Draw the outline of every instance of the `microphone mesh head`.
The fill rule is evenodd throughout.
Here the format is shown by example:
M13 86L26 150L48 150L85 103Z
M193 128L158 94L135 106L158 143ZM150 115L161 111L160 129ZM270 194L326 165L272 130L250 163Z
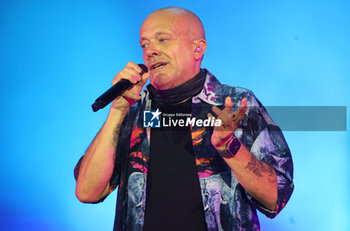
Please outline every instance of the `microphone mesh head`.
M139 66L142 70L141 74L139 75L143 75L143 74L148 72L148 71L147 67L143 64L138 64Z

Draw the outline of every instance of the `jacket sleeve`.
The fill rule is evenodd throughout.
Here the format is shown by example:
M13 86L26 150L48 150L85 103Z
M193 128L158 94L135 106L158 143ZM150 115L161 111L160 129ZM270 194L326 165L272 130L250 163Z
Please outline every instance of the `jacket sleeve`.
M242 122L243 124L242 129L244 134L242 137L246 146L256 158L274 168L277 178L278 192L277 205L275 211L270 210L261 203L253 198L248 193L247 195L255 207L269 218L273 218L284 208L290 197L294 189L293 178L293 164L290 151L281 130L273 121L264 107L250 90L247 94L248 106L245 118Z

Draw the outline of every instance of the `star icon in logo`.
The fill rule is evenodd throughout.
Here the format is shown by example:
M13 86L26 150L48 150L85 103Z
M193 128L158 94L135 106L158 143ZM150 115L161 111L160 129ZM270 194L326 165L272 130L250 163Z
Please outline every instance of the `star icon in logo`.
M151 119L152 122L156 117L159 121L159 115L161 115L161 112L159 112L159 107L155 112L151 112L153 116Z

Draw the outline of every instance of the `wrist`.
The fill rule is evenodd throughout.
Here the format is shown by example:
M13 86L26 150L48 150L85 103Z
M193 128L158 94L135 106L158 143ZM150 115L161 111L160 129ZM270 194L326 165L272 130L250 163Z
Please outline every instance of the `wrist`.
M117 99L120 101L115 100L111 106L110 109L110 114L118 114L125 115L128 111L132 105L132 104L124 99Z
M234 135L226 144L225 146L220 146L222 147L217 148L217 150L221 157L226 158L232 158L236 156L236 155L239 151L242 145L238 138L237 139Z
M111 107L109 113L107 117L107 122L114 124L117 124L122 123L122 122L128 111L128 109L114 108Z

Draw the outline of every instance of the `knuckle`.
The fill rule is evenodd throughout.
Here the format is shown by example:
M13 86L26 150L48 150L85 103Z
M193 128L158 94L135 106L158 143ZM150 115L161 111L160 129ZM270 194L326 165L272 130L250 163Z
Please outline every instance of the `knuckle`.
M130 81L135 84L136 82L137 84L138 80L137 76L133 75L132 77L131 75Z
M116 82L117 83L120 79L120 77L119 72L118 75L117 73L112 81L113 86Z
M128 61L130 62L127 62L126 66L129 67L133 65L134 63L132 61Z
M134 78L136 81L140 81L141 80L141 76L138 74L137 73L134 77Z

